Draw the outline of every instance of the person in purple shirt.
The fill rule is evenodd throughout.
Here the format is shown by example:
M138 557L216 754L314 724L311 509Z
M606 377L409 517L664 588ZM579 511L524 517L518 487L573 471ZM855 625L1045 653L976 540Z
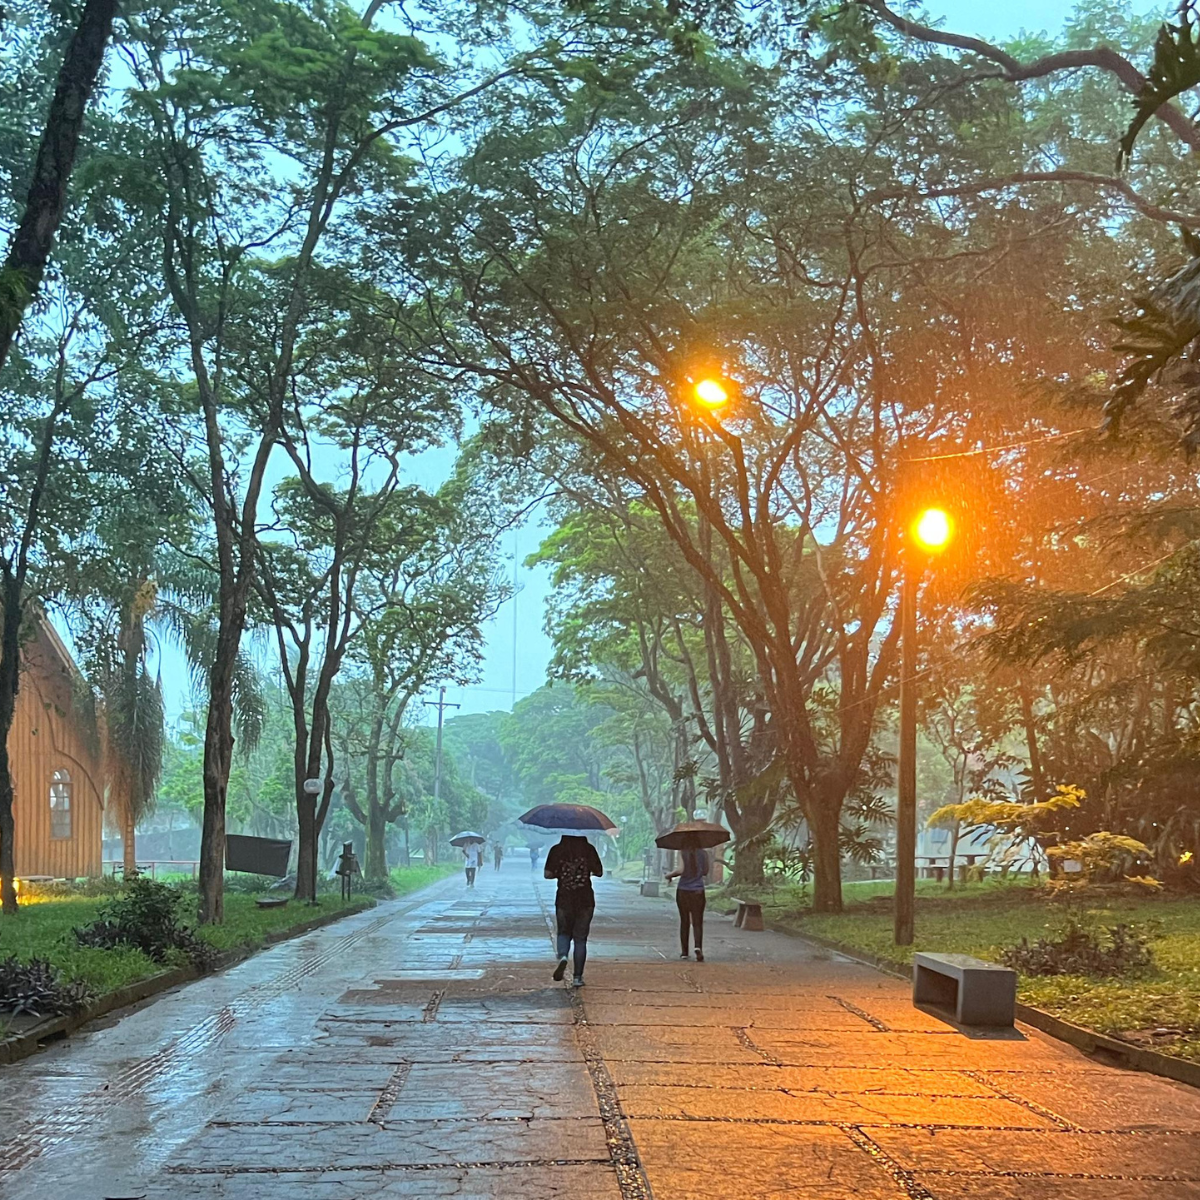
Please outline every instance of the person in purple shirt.
M676 898L680 919L681 959L689 959L689 931L694 935L696 961L703 962L703 917L706 905L705 880L710 868L710 857L706 851L696 848L682 850L682 864L680 869L665 875L668 881L678 878Z

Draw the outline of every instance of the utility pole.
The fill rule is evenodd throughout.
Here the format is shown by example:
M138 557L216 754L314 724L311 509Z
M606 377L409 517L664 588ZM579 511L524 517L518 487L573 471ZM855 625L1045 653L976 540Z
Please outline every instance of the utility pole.
M442 686L439 692L439 700L435 702L425 702L438 708L438 718L436 740L434 786L434 801L440 799L444 712L445 708L461 708L460 704L445 701L446 688Z
M443 685L439 691L439 698L435 705L438 709L438 716L436 740L434 786L434 795L435 807L440 797L444 712L445 708L461 708L460 704L447 702L445 698L446 689ZM425 703L433 705L434 701Z
M515 710L517 694L518 634L519 627L518 612L519 574L518 529L513 530L513 602L512 659L511 694L511 708Z
M916 781L915 772L917 717L917 600L919 580L910 554L903 565L900 606L901 650L898 777L894 925L894 941L896 945L911 945L914 937L916 828Z

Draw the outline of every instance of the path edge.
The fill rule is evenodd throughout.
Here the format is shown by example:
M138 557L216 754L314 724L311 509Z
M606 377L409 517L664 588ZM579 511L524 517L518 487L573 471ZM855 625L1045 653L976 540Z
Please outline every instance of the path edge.
M243 946L221 952L210 970L202 971L188 966L160 972L106 994L76 1013L49 1018L16 1035L0 1039L0 1067L16 1063L37 1053L45 1043L69 1037L84 1026L102 1017L156 997L175 988L228 969L271 947L319 929L351 916L370 911L378 903L373 900L369 904L350 910L340 910L322 914L296 926L266 934L260 944Z
M1065 1020L1041 1009L1017 1002L1015 1008L1018 1019L1041 1032L1071 1045L1087 1054L1097 1054L1117 1060L1117 1065L1166 1078L1200 1089L1200 1064L1131 1045L1120 1040ZM881 972L911 981L912 971L909 965L813 934L789 932L789 935L844 956Z

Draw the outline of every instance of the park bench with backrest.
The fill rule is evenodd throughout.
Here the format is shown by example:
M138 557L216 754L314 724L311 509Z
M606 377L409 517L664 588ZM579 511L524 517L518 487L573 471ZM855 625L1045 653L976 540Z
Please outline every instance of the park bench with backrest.
M952 1010L956 1022L962 1025L1011 1026L1014 1020L1017 976L1011 969L993 964L962 954L938 954L919 952L913 957L913 1004Z
M738 928L750 931L763 931L765 927L763 920L761 903L736 899L734 901L738 906L734 924Z

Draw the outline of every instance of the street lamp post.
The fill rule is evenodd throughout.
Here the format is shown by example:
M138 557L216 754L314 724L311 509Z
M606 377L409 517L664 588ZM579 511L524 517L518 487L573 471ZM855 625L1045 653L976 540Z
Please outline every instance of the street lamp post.
M901 641L900 720L897 789L896 861L894 904L894 944L911 946L914 936L916 828L916 770L918 622L917 617L919 586L929 559L945 550L954 536L953 520L944 509L929 508L919 514L906 531L903 548L901 593L899 614Z

